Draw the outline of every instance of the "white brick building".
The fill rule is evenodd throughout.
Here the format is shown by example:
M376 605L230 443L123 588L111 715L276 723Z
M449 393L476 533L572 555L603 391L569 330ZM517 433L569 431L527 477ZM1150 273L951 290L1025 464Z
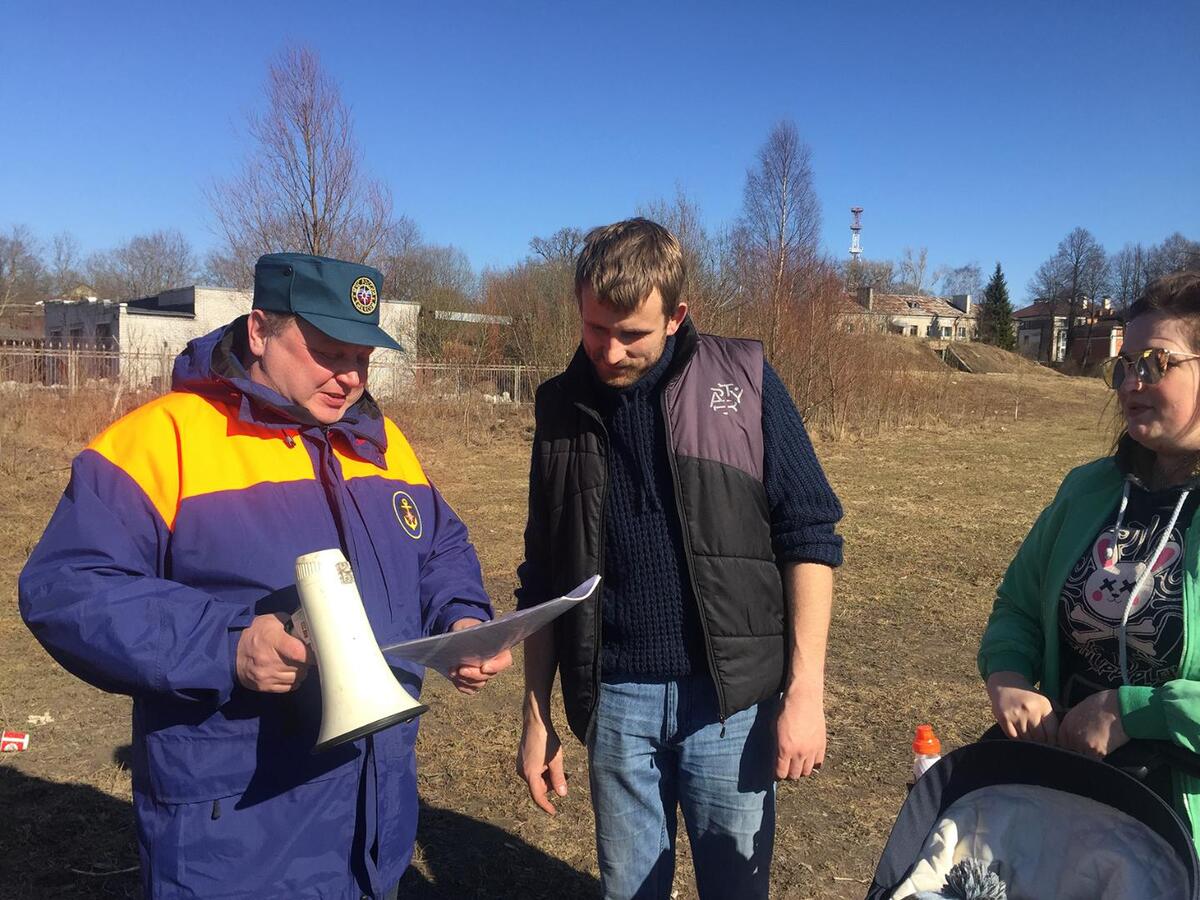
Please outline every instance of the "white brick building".
M168 290L152 297L120 302L90 298L75 300L56 299L44 302L44 334L48 344L81 349L80 352L111 351L115 353L115 372L127 388L167 389L173 360L188 342L250 311L252 296L249 292L200 285ZM370 380L372 393L386 397L410 383L416 351L419 304L384 302L380 306L380 326L405 346L404 352L380 351L373 355Z

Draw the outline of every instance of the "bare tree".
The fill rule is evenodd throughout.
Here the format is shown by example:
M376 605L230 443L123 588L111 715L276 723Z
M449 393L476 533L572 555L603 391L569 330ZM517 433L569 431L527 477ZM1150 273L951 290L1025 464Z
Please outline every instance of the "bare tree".
M1029 290L1034 296L1050 301L1052 310L1056 310L1058 304L1065 302L1067 306L1066 326L1067 358L1071 359L1071 346L1080 309L1090 305L1092 309L1109 290L1109 261L1103 247L1087 229L1077 226L1061 240L1054 255L1040 266L1029 283ZM1089 324L1081 362L1086 367L1090 352L1092 328ZM1094 311L1085 321L1094 323Z
M510 317L513 323L505 331L505 356L527 365L552 368L564 366L579 341L579 320L574 301L574 274L576 258L582 248L586 232L574 227L563 227L547 237L535 237L530 240L531 256L507 269L487 271L483 274L481 291L484 310Z
M1067 326L1069 335L1082 305L1089 300L1096 299L1107 287L1108 262L1104 249L1087 228L1075 227L1059 244L1054 255L1039 267L1029 284L1029 291L1036 297L1058 302L1065 301L1068 306Z
M478 302L479 280L465 253L455 246L429 244L424 241L417 226L405 216L392 223L372 262L380 268L384 276L383 294L388 300L414 302L446 309L465 309Z
M709 263L711 256L710 241L699 206L686 192L681 185L677 184L674 197L658 199L641 205L638 210L638 214L657 222L670 231L680 242L689 276L694 275L699 268Z
M168 229L134 237L112 251L94 254L87 261L88 281L104 296L115 299L135 298L153 295L165 290L185 286L195 281L197 268L196 259L186 238L178 230Z
M1111 273L1114 304L1119 312L1124 315L1133 301L1140 296L1149 280L1149 254L1141 244L1128 243L1111 258Z
M923 293L928 269L928 248L920 247L915 251L910 247L905 246L903 258L899 261L899 279L904 289L909 293L918 294Z
M303 47L286 49L268 68L265 113L249 117L248 130L255 146L238 174L214 185L207 195L226 246L209 260L209 268L232 283L245 285L251 278L253 259L261 253L292 250L369 262L381 251L391 225L392 199L386 186L364 174L361 155L353 134L353 122L336 83L326 74L315 51Z
M400 216L391 222L385 234L380 251L374 261L384 275L383 294L390 300L420 302L422 285L420 254L425 245L419 228L415 222L406 216Z
M969 294L976 303L981 301L983 290L983 280L980 266L978 262L973 261L962 266L954 267L946 267L938 271L938 279L941 283L941 291L944 295L951 296Z
M77 239L68 232L60 232L51 239L50 253L46 266L47 289L53 297L66 297L81 288L85 279L82 269L83 264Z
M1156 278L1177 271L1188 269L1200 269L1200 243L1187 239L1180 232L1176 232L1166 238L1162 243L1151 248L1147 265L1150 278Z
M677 184L675 196L642 204L638 213L664 226L679 239L683 252L687 271L687 282L684 295L692 310L704 322L704 329L735 334L740 330L737 323L741 307L746 303L746 294L737 275L738 269L731 246L729 231L710 232L704 225L700 206Z
M19 306L31 306L40 296L42 291L43 269L39 257L39 246L31 231L24 225L12 225L6 234L0 232L0 317Z
M768 351L773 354L778 344L781 319L785 303L797 295L801 273L817 258L820 223L820 204L814 187L810 147L802 141L794 124L785 120L775 126L759 152L757 166L748 170L743 195L743 211L739 232L748 263L754 267L755 283L752 288L768 299L771 312L768 333Z
M567 264L573 267L576 259L584 244L585 234L581 229L573 227L563 227L548 237L535 237L530 240L529 245L531 251L546 262Z
M573 295L573 264L567 266L565 258L560 257L554 262L530 258L503 271L486 272L483 277L483 305L488 312L509 316L512 320L511 326L505 330L505 355L526 365L554 369L565 366L579 342L579 318Z
M859 259L853 259L840 266L840 272L846 292L856 294L861 287L870 287L879 292L893 292L897 288L894 262L887 260L874 261Z

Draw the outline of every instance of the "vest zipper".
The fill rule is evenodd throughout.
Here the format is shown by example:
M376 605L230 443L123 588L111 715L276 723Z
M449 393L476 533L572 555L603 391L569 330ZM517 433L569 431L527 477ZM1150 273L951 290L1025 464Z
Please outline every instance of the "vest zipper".
M578 406L597 422L604 450L604 482L601 499L597 556L598 568L603 581L605 548L605 518L609 486L608 465L610 447L607 430L598 414L584 406ZM603 623L602 614L603 588L596 601L595 634L593 657L592 701L588 724L587 733L590 734L598 708L598 700L601 682L601 658Z
M719 720L721 724L721 737L724 737L727 708L724 689L718 674L706 615L695 575L689 526L683 511L683 498L674 446L668 406L668 395L672 387L680 381L677 377L665 386L660 396L666 440L666 451L670 469L675 497L675 511L678 518L683 536L683 547L688 577L702 630L709 669L718 700Z

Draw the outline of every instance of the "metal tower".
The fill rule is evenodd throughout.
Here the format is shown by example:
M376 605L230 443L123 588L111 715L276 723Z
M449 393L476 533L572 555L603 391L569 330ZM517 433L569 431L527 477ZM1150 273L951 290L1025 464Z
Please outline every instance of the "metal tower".
M860 243L861 222L860 218L864 208L855 206L850 209L853 217L850 228L851 232L851 241L850 252L853 261L857 262L861 256L862 250Z

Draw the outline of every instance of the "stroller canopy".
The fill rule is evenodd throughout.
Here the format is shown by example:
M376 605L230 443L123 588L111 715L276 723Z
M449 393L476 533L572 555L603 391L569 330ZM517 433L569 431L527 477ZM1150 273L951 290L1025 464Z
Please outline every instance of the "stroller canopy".
M1006 886L1008 900L1052 897L1068 900L1199 900L1197 855L1187 826L1158 795L1134 778L1110 765L1053 747L1018 741L984 741L950 752L917 782L903 806L882 853L867 900L903 900L911 896L939 896L949 868L963 860L974 859L987 864Z

